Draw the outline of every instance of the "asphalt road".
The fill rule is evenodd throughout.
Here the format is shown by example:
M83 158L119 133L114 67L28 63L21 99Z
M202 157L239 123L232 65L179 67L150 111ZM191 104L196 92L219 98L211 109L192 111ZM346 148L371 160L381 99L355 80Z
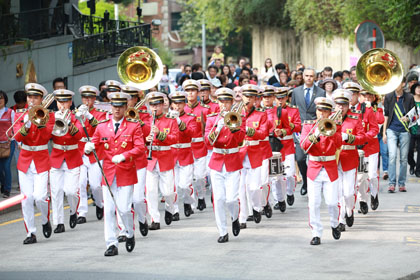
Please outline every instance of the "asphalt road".
M103 256L105 249L103 229L103 221L96 220L94 207L90 207L87 224L79 225L73 230L68 225L68 210L66 210L66 232L61 234L53 234L50 239L45 239L40 231L41 227L40 217L36 217L38 244L23 246L22 242L25 237L25 231L20 210L0 215L0 235L1 239L0 254L0 279L119 279L315 279L396 279L402 277L407 280L420 278L420 179L409 175L406 193L387 194L387 183L381 180L380 205L378 211L371 211L366 215L356 213L354 226L343 233L339 242L333 239L329 226L327 209L324 204L321 213L324 229L321 246L310 246L311 233L308 224L307 198L297 193L295 205L288 208L284 214L276 210L271 219L264 218L259 225L248 221L248 228L241 231L238 238L229 233L230 241L224 244L217 244L218 235L209 196L207 199L207 208L202 212L196 210L194 215L188 218L181 214L181 221L175 222L169 226L164 225L162 217L161 230L152 232L146 237L141 237L136 223L136 247L132 253L126 252L124 245L120 246L118 256L107 258Z

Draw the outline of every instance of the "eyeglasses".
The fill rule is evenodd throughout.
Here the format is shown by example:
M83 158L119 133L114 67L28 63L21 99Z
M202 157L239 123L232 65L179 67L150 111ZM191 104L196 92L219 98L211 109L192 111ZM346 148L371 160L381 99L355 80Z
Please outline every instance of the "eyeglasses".
M4 99L3 95L0 95L0 99Z

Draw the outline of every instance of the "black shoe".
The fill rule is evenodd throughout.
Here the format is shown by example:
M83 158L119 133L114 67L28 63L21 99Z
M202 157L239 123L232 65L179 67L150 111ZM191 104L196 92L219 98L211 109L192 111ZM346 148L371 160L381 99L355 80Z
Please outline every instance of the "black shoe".
M123 235L119 236L118 237L118 241L119 243L123 243L127 241L127 237L125 236L121 236Z
M169 211L165 211L165 217L164 219L166 224L169 225L171 224L173 220L173 216Z
M267 204L264 208L264 213L267 218L271 218L272 217L272 213L273 213L272 209L269 203L267 203Z
M337 228L340 232L342 232L346 231L346 229L345 224L341 223L340 222Z
M198 203L197 208L198 210L203 211L206 207L205 200L204 198L202 199L198 199Z
M64 224L58 224L56 228L55 230L54 228L54 233L61 233L65 232L65 228Z
M45 238L49 238L50 237L52 233L52 229L50 221L49 220L46 224L42 225L43 229L43 234Z
M188 217L192 214L194 214L193 210L192 209L191 204L184 204L184 213L186 217Z
M280 202L279 203L279 209L281 212L285 212L286 210L286 202L284 201Z
M179 213L175 213L172 218L172 221L179 221L180 219ZM165 221L166 223L166 220Z
M75 228L77 224L77 213L76 213L72 215L70 215L70 219L69 222L70 228Z
M278 202L274 205L273 209L278 210L280 209L279 202Z
M246 223L240 223L240 229L246 229L247 227Z
M133 237L129 238L127 238L125 246L126 246L127 253L128 252L132 252L134 250L135 244L135 237L133 234Z
M376 210L378 208L379 204L378 193L375 198L371 195L371 208L372 210Z
M9 198L10 196L10 192L6 190L3 192L3 198Z
M227 234L223 236L220 236L217 241L219 243L224 243L228 242L229 238L228 239L228 234Z
M104 208L99 208L101 207L96 206L96 216L98 220L101 220L103 217L104 212Z
M150 228L149 226L149 230L160 230L160 223L158 223L152 222Z
M303 196L307 194L307 185L304 183L300 191L300 194Z
M319 237L315 237L311 240L310 245L320 245L321 243L321 241Z
M253 209L253 216L254 222L258 224L259 223L261 222L261 213Z
M251 215L250 217L249 215L246 221L254 221L254 217Z
M147 220L145 220L145 223L143 223L139 222L139 229L142 236L147 236L149 228L148 225Z
M352 215L349 217L347 214L347 212L345 216L347 226L352 227L354 222L354 213L352 210Z
M416 178L417 177L420 177L420 170L417 170L415 173Z
M332 235L334 239L339 240L341 236L341 233L338 227L334 228L332 228Z
M410 167L409 171L410 175L414 175L415 171L415 166L410 166Z
M240 232L240 226L239 219L236 219L236 220L232 222L232 231L234 236L238 236Z
M35 235L33 234L31 234L31 236L26 238L23 242L24 245L37 243L37 240Z
M366 215L368 212L368 207L366 202L360 201L360 210L362 214Z
M1 185L1 193L3 194L5 190L3 185Z
M114 245L111 246L105 251L104 256L113 256L118 255L118 248Z
M294 204L295 198L293 194L292 195L288 196L290 195L287 195L287 203L290 207L291 206Z
M81 216L77 218L77 224L83 224L87 222L86 218Z

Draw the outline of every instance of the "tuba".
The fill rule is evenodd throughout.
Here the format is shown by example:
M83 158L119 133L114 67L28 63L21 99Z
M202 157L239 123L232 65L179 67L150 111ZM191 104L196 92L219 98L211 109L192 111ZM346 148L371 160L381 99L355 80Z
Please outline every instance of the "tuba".
M356 68L356 73L358 81L364 89L372 93L380 95L384 95L393 91L401 84L404 74L401 61L392 51L381 48L377 48L366 51L358 61Z
M69 130L69 121L71 118L71 111L67 109L63 112L61 111L57 111L55 117L55 122L52 133L55 136L61 137L67 134Z

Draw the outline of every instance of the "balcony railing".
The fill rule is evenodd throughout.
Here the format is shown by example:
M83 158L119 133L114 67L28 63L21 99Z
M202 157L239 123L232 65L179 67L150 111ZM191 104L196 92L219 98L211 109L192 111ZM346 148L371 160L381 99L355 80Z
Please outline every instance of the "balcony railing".
M73 44L73 66L77 66L92 62L114 57L122 52L127 48L139 45L151 47L151 33L150 24L143 24L137 26L122 28L118 30L113 30L106 32L74 39Z
M63 35L65 27L66 19L63 6L58 6L60 7L40 9L11 14L0 15L0 44L1 46L14 44L16 41L28 39L33 40L38 40L51 37Z

